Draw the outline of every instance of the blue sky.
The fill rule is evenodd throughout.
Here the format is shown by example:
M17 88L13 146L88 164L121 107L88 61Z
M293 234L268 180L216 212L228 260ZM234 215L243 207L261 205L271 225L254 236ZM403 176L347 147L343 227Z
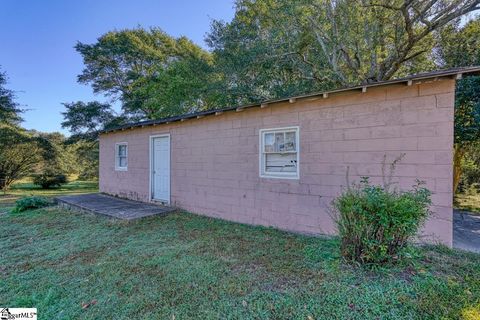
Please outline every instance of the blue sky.
M102 95L95 96L89 86L81 85L76 82L76 78L83 68L82 58L73 48L77 41L85 43L92 43L101 35L109 30L135 27L139 25L145 27L158 26L171 35L178 36L185 35L201 46L206 47L204 41L205 34L209 31L212 19L232 20L234 12L233 0L208 0L196 1L178 0L174 1L164 0L83 0L79 1L51 0L40 1L30 0L1 0L0 19L0 67L7 72L9 79L8 88L17 91L17 101L29 110L24 115L25 120L23 124L26 128L49 132L54 131L67 132L61 128L63 106L61 102L101 100L106 101Z

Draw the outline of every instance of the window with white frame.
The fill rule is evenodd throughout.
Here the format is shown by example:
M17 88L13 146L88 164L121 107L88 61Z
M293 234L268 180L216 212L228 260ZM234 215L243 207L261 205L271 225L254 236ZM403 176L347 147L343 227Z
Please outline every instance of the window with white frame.
M118 170L123 171L127 170L128 164L128 147L127 143L117 143L115 146L115 169Z
M299 175L299 127L287 127L289 128L265 129L260 130L260 176L265 177L288 178L298 179Z

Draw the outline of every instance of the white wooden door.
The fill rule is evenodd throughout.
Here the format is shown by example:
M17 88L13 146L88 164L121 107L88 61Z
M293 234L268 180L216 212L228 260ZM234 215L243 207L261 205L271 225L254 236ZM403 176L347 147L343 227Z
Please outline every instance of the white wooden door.
M152 199L155 200L170 203L170 136L163 136L161 137L154 137L152 140L152 150L153 148L152 157Z

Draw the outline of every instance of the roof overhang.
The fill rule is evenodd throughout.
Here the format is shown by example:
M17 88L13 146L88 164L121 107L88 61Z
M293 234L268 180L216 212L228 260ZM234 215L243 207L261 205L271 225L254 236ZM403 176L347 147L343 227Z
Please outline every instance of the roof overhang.
M153 120L149 120L127 124L117 127L100 131L100 134L121 131L150 126L153 126L192 119L198 119L207 116L217 116L229 111L238 112L254 107L264 108L272 104L287 102L293 103L299 100L309 99L322 97L327 98L333 94L350 91L357 91L366 92L367 88L384 86L396 84L404 84L408 86L415 84L419 84L424 82L437 81L443 78L448 78L457 80L462 78L465 75L480 75L480 66L457 68L417 74L402 78L385 81L375 82L349 87L345 87L327 91L277 99L264 101L257 103L247 105L208 110L204 111Z

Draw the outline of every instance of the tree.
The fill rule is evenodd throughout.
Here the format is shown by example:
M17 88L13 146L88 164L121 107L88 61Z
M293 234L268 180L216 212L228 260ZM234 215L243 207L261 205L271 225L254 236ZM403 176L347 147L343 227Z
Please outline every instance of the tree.
M62 113L64 120L61 124L63 128L67 128L72 134L65 143L75 154L75 161L78 173L82 179L90 179L98 177L98 167L99 163L98 156L99 152L98 137L100 131L123 124L127 119L123 116L117 116L109 104L94 101L85 103L85 102L78 101L64 104L66 111Z
M213 21L211 31L205 40L213 51L217 73L222 75L223 86L221 90L227 97L227 104L246 104L258 101L299 94L331 87L331 83L327 81L315 81L314 76L310 71L310 66L297 58L295 52L299 52L302 56L304 37L307 33L299 34L295 25L295 17L304 13L298 12L302 1L291 2L282 0L261 0L257 1L237 1L235 18L229 23L221 21Z
M36 172L38 174L45 174L47 171L51 175L66 175L78 173L77 169L75 148L63 134L56 132L51 133L37 132L32 132L41 145L43 151L42 154L42 161L37 165Z
M94 45L78 43L75 48L82 56L86 67L78 78L80 83L91 84L95 93L102 93L110 96L115 100L121 100L124 112L128 115L134 115L138 118L146 118L150 119L164 115L179 114L194 107L192 101L196 101L195 106L205 104L204 90L200 88L206 84L202 81L206 76L212 61L209 53L203 50L185 37L174 38L157 28L146 29L138 28L130 30L112 31L101 36ZM192 90L188 90L188 86L192 86Z
M47 189L53 187L58 187L68 182L68 175L78 172L75 162L75 153L73 153L74 149L67 143L67 140L64 135L58 132L49 133L35 132L35 135L41 144L43 149L42 156L42 160L36 167L35 173L33 176L33 183L40 186L44 189Z
M459 67L476 65L480 64L480 17L474 18L476 19L471 20L462 27L458 21L447 26L439 33L438 46L435 48L437 63L443 67Z
M455 108L454 137L454 179L453 184L454 192L457 190L463 171L462 161L473 146L477 146L480 141L480 76L475 77L468 77L457 82ZM442 66L447 67L476 65L480 65L480 19L476 19L461 27L457 24L453 24L444 29L440 36L439 45L437 49L437 58Z
M471 77L461 80L457 86L456 93L454 133L454 174L453 187L454 193L457 189L463 172L462 162L471 147L476 146L476 143L480 141L480 77Z
M78 100L77 102L63 103L67 111L61 113L63 114L64 120L61 124L62 128L68 128L72 134L70 140L75 141L79 140L96 141L99 131L111 127L118 125L125 120L123 117L118 117L109 104L103 103L96 101L86 103Z
M433 34L452 21L469 12L479 9L479 0L303 0L296 1L277 0L237 0L236 13L232 23L214 21L211 32L207 39L216 59L224 70L228 88L239 93L234 99L246 99L240 96L253 89L254 95L251 99L278 97L285 94L296 93L369 82L386 80L409 73L427 70L435 66L430 56L435 43ZM259 87L256 78L261 82Z
M15 98L14 92L5 88L6 78L5 73L0 73L0 190L6 191L15 181L31 174L43 171L67 172L72 169L71 157L67 151L64 143L65 137L59 133L43 133L32 130L29 131L24 129L19 125L22 120L20 114L24 111L19 108Z
M173 62L167 67L159 68L153 76L140 79L133 85L132 91L128 98L124 103L123 108L127 114L132 115L137 118L145 117L149 119L155 119L204 110L209 108L221 106L221 95L214 92L211 85L215 82L210 61L194 58L190 58Z
M19 123L23 120L20 115L23 111L15 100L15 95L13 91L5 88L7 81L6 73L0 71L0 190L7 190L14 181L23 177L31 171L33 166L37 161L39 154L36 153L37 147L32 138L24 129L20 128Z
M7 78L6 73L0 70L0 123L19 124L22 120L20 115L23 111L15 100L15 93L11 90L4 88L7 82Z
M325 1L325 10L319 11L321 3L316 3L312 6L318 13L312 17L307 18L308 24L314 29L315 41L319 46L333 73L343 84L355 83L358 78L363 82L370 82L387 80L400 73L414 59L431 51L433 44L428 38L434 31L438 30L455 19L469 12L480 9L478 0L378 0L365 0L359 1L345 0L343 1Z
M72 147L75 155L75 172L80 180L93 180L98 179L99 153L98 142L91 142L83 140L80 140L68 146Z
M34 171L35 167L42 159L42 150L40 141L34 137L27 131L17 126L13 126L8 124L0 123L0 135L1 139L0 148L0 190L6 191L15 181L28 175Z

